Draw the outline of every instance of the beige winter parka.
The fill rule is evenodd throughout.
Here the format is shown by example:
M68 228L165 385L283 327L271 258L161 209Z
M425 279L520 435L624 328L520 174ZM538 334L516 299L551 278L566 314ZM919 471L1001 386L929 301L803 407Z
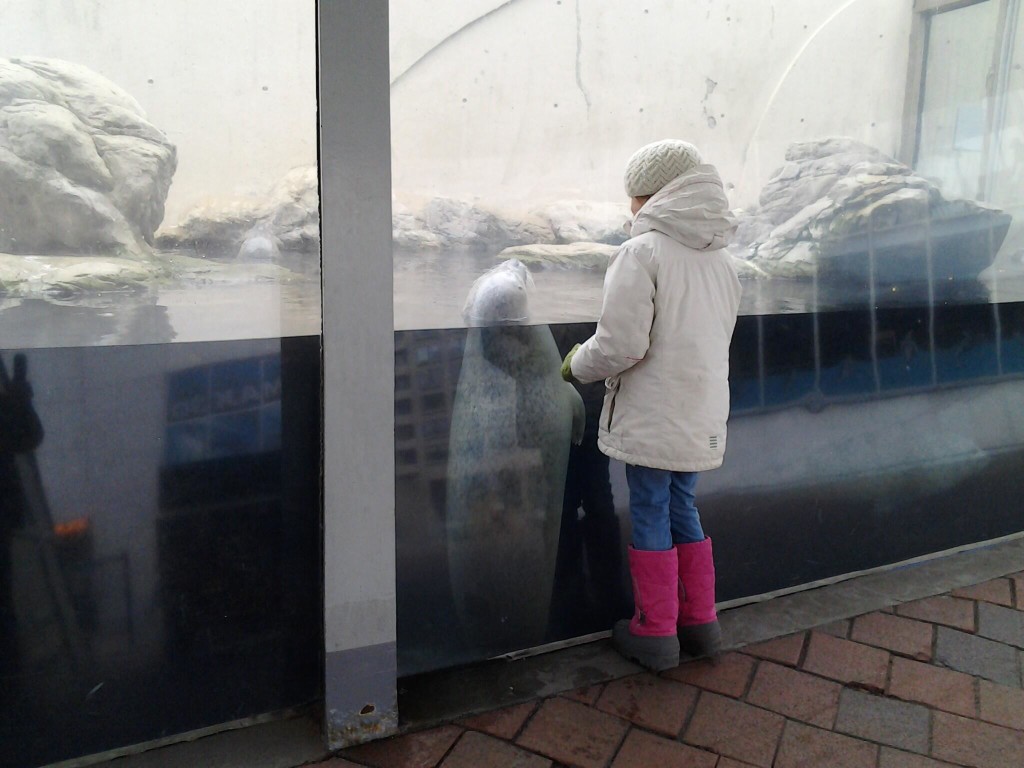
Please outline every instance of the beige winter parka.
M604 282L603 306L595 335L581 345L570 363L573 376L583 383L606 379L606 391L599 429L599 447L606 455L630 464L676 471L700 471L718 467L723 462L729 406L729 349L742 290L729 254L724 249L736 228L721 181L713 165L701 165L663 186L638 212L632 224L631 236L612 258Z

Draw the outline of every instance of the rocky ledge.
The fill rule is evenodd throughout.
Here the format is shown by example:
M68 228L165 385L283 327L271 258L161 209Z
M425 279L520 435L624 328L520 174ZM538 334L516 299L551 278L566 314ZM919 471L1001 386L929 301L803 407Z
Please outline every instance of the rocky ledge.
M512 246L501 251L495 258L498 262L516 258L532 271L547 269L573 269L605 271L611 258L618 251L618 246L592 242L578 242L568 244ZM733 262L740 277L746 279L758 279L766 276L765 272L758 266L752 262L733 256Z
M115 84L83 66L59 60L39 58L0 59L0 251L13 254L100 254L121 259L143 259L151 254L149 246L164 215L164 205L176 166L176 150L164 134L147 120L140 104Z
M876 149L851 139L831 138L790 145L784 165L776 171L761 192L758 206L742 213L733 251L770 276L848 280L894 283L946 279L974 279L991 264L1007 232L1011 217L999 210L970 200L945 198L936 184Z
M156 244L165 249L191 251L200 256L236 257L243 261L268 261L277 258L281 252L320 253L318 172L315 166L296 168L289 172L262 197L206 202L189 210L178 225L160 230Z

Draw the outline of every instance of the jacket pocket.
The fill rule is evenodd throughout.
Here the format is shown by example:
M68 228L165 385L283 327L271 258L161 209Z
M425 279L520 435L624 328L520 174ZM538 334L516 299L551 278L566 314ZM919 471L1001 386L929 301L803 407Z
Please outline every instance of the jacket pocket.
M608 414L605 427L606 431L610 432L612 426L617 398L621 385L621 381L618 377L606 379L606 386L609 390L610 394L608 405Z

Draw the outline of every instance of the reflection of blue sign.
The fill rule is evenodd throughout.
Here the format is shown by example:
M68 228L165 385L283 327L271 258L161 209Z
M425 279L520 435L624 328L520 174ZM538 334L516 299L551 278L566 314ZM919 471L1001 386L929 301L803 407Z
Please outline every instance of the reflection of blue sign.
M209 373L207 367L191 369L168 376L168 399L167 422L173 422L182 421L209 413Z
M211 367L210 376L211 408L213 412L220 413L256 407L261 404L262 388L261 359L255 358L246 360L232 361Z
M181 464L239 455L279 450L281 441L281 369L279 356L266 356L224 362L192 368L170 374L167 380L167 422L164 458L165 464Z

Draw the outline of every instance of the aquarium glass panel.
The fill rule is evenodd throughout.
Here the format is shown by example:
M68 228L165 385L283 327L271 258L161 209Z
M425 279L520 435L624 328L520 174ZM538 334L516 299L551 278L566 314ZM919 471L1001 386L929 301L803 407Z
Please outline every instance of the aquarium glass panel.
M317 161L315 7L305 2L213 3L185 0L151 6L119 0L67 3L56 0L12 0L0 32L0 329L0 347L68 346L275 337L319 333L319 234Z
M530 268L537 286L532 318L538 322L594 321L600 311L602 275L631 218L622 178L628 157L643 144L669 137L691 141L722 176L738 225L729 247L744 286L741 314L763 314L946 302L1018 301L1024 294L1019 228L1022 113L1021 24L1016 3L950 3L918 13L913 3L792 0L742 6L698 2L602 3L450 3L442 10L403 0L391 2L392 112L396 328L460 327L465 297L475 278L500 262L516 257Z
M235 726L313 702L321 696L322 619L319 473L321 390L315 4L306 1L133 3L127 0L10 0L0 29L0 765L22 767L101 759L97 755Z
M626 551L630 530L625 468L597 448L605 384L558 388L557 368L566 351L595 332L607 266L627 238L631 214L623 178L628 159L642 145L669 137L691 142L720 175L736 225L726 249L743 289L730 355L731 418L724 466L701 475L696 492L705 530L715 541L720 601L739 601L1016 532L1024 415L1011 404L1024 387L1020 308L1024 295L1022 16L1019 2L893 2L889 0L784 0L770 3L545 1L421 3L391 0L391 99L396 399L396 490L399 668L410 674L590 636L631 611ZM583 440L566 451L577 414L583 414Z

